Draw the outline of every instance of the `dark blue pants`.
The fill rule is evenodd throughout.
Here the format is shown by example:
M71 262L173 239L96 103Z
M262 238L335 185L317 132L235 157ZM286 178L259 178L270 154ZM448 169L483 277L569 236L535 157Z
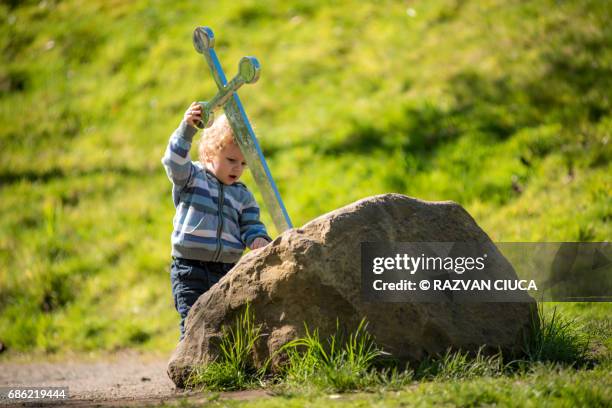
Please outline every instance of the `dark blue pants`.
M180 341L184 336L184 323L189 311L198 298L222 278L235 264L231 264L214 262L208 262L178 258L173 258L170 275L175 307L181 317L180 326Z

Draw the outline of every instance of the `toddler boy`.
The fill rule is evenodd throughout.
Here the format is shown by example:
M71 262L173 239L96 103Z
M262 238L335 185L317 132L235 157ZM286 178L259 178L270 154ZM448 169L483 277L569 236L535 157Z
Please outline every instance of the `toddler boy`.
M260 210L251 192L239 180L246 165L245 159L234 140L233 133L225 115L218 117L210 128L205 129L199 145L199 162L191 162L189 154L192 140L197 131L196 125L201 119L202 107L194 101L185 113L183 121L172 135L162 161L167 174L173 185L172 193L176 211L173 221L171 279L175 307L180 315L180 341L184 336L184 324L186 316L196 300L232 268L239 259L247 246L253 250L263 247L271 241L264 225L259 219Z

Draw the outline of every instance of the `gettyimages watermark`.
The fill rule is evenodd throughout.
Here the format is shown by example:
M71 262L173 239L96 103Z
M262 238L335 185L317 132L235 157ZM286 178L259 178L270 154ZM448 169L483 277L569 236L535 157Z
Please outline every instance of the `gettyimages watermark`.
M612 301L612 245L607 242L578 243L574 242L523 243L419 242L413 243L401 242L379 243L361 243L361 261L362 295L365 301L396 302L457 302L461 303L484 302L567 301Z

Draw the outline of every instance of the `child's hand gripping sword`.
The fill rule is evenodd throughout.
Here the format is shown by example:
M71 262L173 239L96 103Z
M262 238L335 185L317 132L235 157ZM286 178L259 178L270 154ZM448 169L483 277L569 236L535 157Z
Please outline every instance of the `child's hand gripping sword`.
M292 227L291 222L266 162L257 139L238 96L236 92L244 83L255 83L259 79L260 67L259 63L255 57L244 57L240 60L238 73L228 84L214 49L214 33L209 27L196 27L193 36L193 42L197 52L203 54L218 87L219 91L211 100L198 103L202 106L202 121L197 125L200 129L212 124L214 110L219 107L223 107L237 142L246 159L252 174L262 194L263 199L279 234Z

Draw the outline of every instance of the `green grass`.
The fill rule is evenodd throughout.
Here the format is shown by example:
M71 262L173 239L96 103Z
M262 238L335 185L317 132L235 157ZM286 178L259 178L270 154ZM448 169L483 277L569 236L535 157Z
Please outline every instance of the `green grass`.
M408 16L403 5L391 3L386 7L348 3L306 6L278 4L272 11L252 3L220 6L204 21L218 31L218 51L230 76L241 53L257 54L264 66L260 83L240 90L287 205L296 225L358 198L382 192L399 192L427 199L453 199L464 205L495 240L604 240L610 238L610 158L609 71L609 7L599 2L572 2L551 6L546 2L527 4L499 2L474 3L442 1L415 3L416 17ZM164 292L172 203L159 160L165 141L187 103L215 91L199 56L192 50L189 33L195 25L201 24L200 3L108 6L105 2L69 2L2 7L3 24L0 129L1 154L0 286L4 316L13 316L27 304L33 330L20 330L3 318L4 341L15 350L91 349L86 334L38 342L66 331L58 325L75 325L74 332L108 332L100 343L107 348L136 345L111 325L132 315L145 326L133 330L150 333L145 343L173 347L175 327L171 299ZM118 318L96 323L72 318L83 310L96 310ZM143 292L153 293L164 324L154 327ZM49 320L46 333L39 333L37 320ZM310 44L312 31L327 40ZM94 291L105 290L106 304Z
M436 357L430 357L421 362L417 368L416 373L416 378L423 380L428 380L447 381L471 379L484 376L495 377L511 372L513 362L505 363L503 355L500 353L489 355L483 354L484 347L481 347L474 356L468 352L447 350L444 355Z
M341 405L345 403L367 406L372 403L393 406L432 404L472 405L497 404L512 406L537 405L571 405L606 406L612 396L608 388L611 383L608 373L612 361L610 352L589 356L589 365L585 365L590 344L580 326L560 315L556 308L550 310L538 309L539 319L534 319L533 333L524 347L524 358L485 353L483 346L475 353L449 350L443 355L429 357L413 369L400 367L379 347L367 330L367 323L363 319L354 332L348 333L337 325L337 331L326 339L320 338L316 329L312 331L306 327L305 335L286 344L279 352L283 356L281 365L272 370L269 363L257 371L248 355L261 334L260 327L255 324L255 317L248 308L237 318L233 327L225 330L221 343L219 359L196 370L190 381L192 387L202 386L209 391L221 391L265 387L275 396L259 402L239 402L225 401L220 405L235 406L248 406L288 404L322 406L332 403ZM579 381L584 387L577 387L573 381ZM210 403L218 403L212 394Z
M575 319L563 318L554 307L551 313L544 313L542 304L541 303L538 311L539 317L539 323L532 323L532 334L531 338L526 340L524 349L528 360L533 361L556 362L580 366L585 364L589 358L589 346L590 337L588 333L578 327Z
M246 309L237 317L233 326L225 327L219 343L219 355L214 361L197 367L192 371L186 383L188 387L205 389L211 391L232 391L259 387L274 384L277 391L287 393L305 387L343 392L358 389L369 389L374 387L397 388L407 383L412 377L411 372L399 372L396 367L390 369L376 370L374 365L379 358L385 354L375 343L373 338L367 331L367 324L364 319L354 332L345 337L338 324L336 333L325 341L321 340L316 329L311 333L306 326L306 336L294 340L286 344L257 370L253 358L254 345L262 339L261 326L255 324L255 317L247 303ZM272 357L282 356L283 363L276 367L272 367Z
M359 389L369 389L382 387L389 388L397 388L404 385L412 379L412 372L402 372L395 367L388 367L378 371L375 366L386 353L376 345L375 340L367 331L367 324L364 318L355 331L346 335L337 322L337 328L335 333L325 340L320 339L317 328L312 331L305 327L305 336L291 341L281 348L278 352L286 354L286 361L279 370L277 381L281 382L281 387L285 393L298 389L311 388L326 390L333 392L344 392Z
M217 359L209 364L197 367L193 371L186 382L189 387L203 386L207 389L217 391L233 391L253 387L260 383L261 375L255 367L252 356L254 345L261 337L261 326L255 324L255 317L247 303L245 310L236 318L235 324L231 327L225 327L219 344L219 355Z
M612 234L612 164L612 111L609 97L612 93L612 5L598 0L551 1L453 0L398 2L212 2L50 0L0 3L0 302L0 340L9 349L0 358L9 358L16 353L106 352L127 347L169 353L178 340L178 315L173 307L168 273L172 216L171 187L159 162L168 138L191 101L209 99L216 89L204 62L193 49L190 36L195 25L210 25L217 35L217 51L228 76L233 76L242 55L256 55L263 66L260 82L241 88L240 94L295 226L365 196L393 191L429 200L454 200L464 206L494 241L609 241ZM388 405L407 403L468 405L501 404L599 405L610 398L609 364L592 368L542 368L515 378L504 375L424 382L396 394L366 394L337 404ZM566 303L557 305L559 312L590 338L589 348L605 355L612 347L609 303ZM533 356L577 355L560 344L534 344ZM298 396L276 403L304 405ZM249 174L244 180L260 198ZM330 402L322 395L315 404Z
M520 355L503 355L501 351L493 354L486 352L484 344L476 353L449 349L443 355L429 356L418 364L414 370L408 366L401 368L396 360L376 344L376 340L367 330L367 323L364 318L353 332L347 332L337 321L336 332L321 340L317 328L311 331L305 323L305 335L286 343L256 371L253 356L255 344L263 339L260 325L255 325L255 316L247 303L246 309L237 317L233 327L224 327L219 346L219 357L212 362L197 368L188 381L189 386L203 385L206 389L217 391L244 389L261 383L267 378L288 388L314 387L320 390L339 392L358 390L395 383L400 380L462 380L486 376L494 377L529 372L542 365L579 368L592 367L607 361L612 357L610 351L598 354L591 354L591 339L610 336L610 331L588 335L575 320L569 320L558 312L556 307L548 312L541 303L532 322L531 332L525 339ZM227 386L226 375L234 372L235 383ZM281 361L273 366L274 359Z
M373 407L452 406L497 406L520 407L530 406L563 407L581 406L596 407L607 407L612 398L611 391L612 381L608 373L612 366L608 363L587 371L548 365L538 366L531 372L516 376L482 377L468 380L450 381L433 381L416 383L399 391L387 391L362 393L338 394L320 393L316 395L305 394L260 398L249 401L218 399L213 396L206 406L251 408L264 407ZM179 405L186 407L197 406L186 401Z
M220 341L218 357L212 362L195 368L187 382L188 387L199 387L211 391L231 391L272 385L277 392L288 394L304 389L325 390L343 392L361 389L386 388L400 388L412 379L412 371L401 372L395 367L388 367L379 370L375 365L386 353L377 346L372 336L368 333L365 318L355 331L346 335L337 322L337 331L325 341L319 338L318 330L311 331L305 326L306 336L291 341L283 346L257 370L252 356L255 343L262 337L261 326L255 324L255 317L248 304L246 309L237 317L234 326L226 327ZM272 362L277 356L282 361L273 367Z

